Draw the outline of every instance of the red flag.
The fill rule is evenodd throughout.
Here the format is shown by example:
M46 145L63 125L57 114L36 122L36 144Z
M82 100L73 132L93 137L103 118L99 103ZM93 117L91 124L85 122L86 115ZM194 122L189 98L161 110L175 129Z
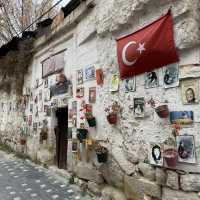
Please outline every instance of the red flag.
M168 13L152 23L137 31L136 32L121 38L117 39L117 49L118 59L120 74L121 79L122 79L153 70L154 69L162 67L169 64L177 62L179 60L175 46L173 37L172 16L169 9Z

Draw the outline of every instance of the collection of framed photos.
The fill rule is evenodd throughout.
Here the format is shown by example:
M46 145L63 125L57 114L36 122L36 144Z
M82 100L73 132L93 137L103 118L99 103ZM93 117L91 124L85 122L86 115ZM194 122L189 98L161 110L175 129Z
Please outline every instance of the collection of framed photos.
M76 77L76 81L77 85L76 90L76 96L77 98L81 98L84 97L85 89L83 85L83 83L88 82L86 81L91 81L96 79L96 71L94 66L90 66L83 69L77 70ZM88 98L89 103L95 103L96 99L96 87L92 86L94 87L89 87L89 100Z

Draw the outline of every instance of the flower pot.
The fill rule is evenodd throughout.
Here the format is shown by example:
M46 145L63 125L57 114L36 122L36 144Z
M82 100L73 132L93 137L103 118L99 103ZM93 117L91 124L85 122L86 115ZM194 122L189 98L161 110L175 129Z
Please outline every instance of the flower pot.
M116 124L117 122L117 114L109 114L107 117L108 122L111 124Z
M22 138L20 138L20 143L21 145L25 145L26 143L26 139Z
M94 117L87 119L87 120L89 127L95 127L96 125L96 121L95 117Z
M156 112L160 118L167 118L169 115L169 110L167 105L163 105L159 106L156 108L155 109Z
M97 159L99 163L103 163L107 162L108 156L108 151L105 147L101 147L101 151L96 150L98 151L96 151L97 157Z
M77 137L79 139L82 144L83 140L87 138L87 134L88 130L86 129L78 129L79 134L78 132Z
M176 167L178 159L178 154L176 150L174 149L168 149L164 150L164 155L163 155L166 162L169 168L170 167Z

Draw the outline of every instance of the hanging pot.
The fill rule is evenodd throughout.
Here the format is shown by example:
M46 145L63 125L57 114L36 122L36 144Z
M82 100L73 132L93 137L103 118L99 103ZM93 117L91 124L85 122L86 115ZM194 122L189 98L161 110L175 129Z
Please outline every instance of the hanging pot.
M87 136L88 130L86 129L78 129L79 134L78 132L77 137L79 139L82 144L83 141L84 140L88 137Z
M26 143L26 139L22 138L20 138L20 143L21 145L25 145Z
M162 118L167 118L169 115L169 110L167 105L162 105L157 107L156 106L155 110L159 117Z
M103 147L99 147L101 148L97 150L96 149L97 159L99 163L103 163L107 162L108 156L108 152L107 148Z
M117 114L112 113L107 116L107 121L111 124L116 124L117 122Z
M95 117L94 117L87 119L87 120L89 127L95 127L96 125L96 121Z
M169 168L170 167L176 167L178 159L178 154L176 149L171 149L173 148L164 150L164 152L163 156Z

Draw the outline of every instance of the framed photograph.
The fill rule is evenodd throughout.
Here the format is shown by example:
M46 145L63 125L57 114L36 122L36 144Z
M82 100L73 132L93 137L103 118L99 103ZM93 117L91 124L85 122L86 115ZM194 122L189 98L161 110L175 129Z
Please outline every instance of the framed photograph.
M181 86L182 100L183 104L194 104L199 102L199 81L195 79L191 80L185 80L181 82Z
M176 142L178 154L178 160L179 162L195 164L196 162L196 156L195 145L194 136L192 135L180 135L176 137Z
M47 107L46 116L50 117L51 115L51 107L49 106Z
M194 111L174 111L170 112L170 122L173 124L181 124L183 125L192 124L194 119L193 112Z
M103 75L103 71L100 67L100 69L97 69L96 72L96 79L97 85L102 85L103 83L104 76Z
M119 75L117 74L113 74L111 78L110 89L111 92L115 92L119 90Z
M146 89L150 88L154 88L159 86L159 70L154 70L156 71L153 71L145 73L145 87Z
M37 122L34 122L33 125L33 131L37 132Z
M123 80L124 91L127 92L134 92L136 88L136 81L135 77L131 78L130 78Z
M72 139L72 152L75 153L78 151L78 140L76 139Z
M143 118L144 117L145 107L145 102L143 97L141 98L134 98L134 116L137 118Z
M47 77L44 81L44 88L48 88L48 79Z
M39 90L39 101L42 101L42 90Z
M51 100L51 95L50 88L49 90L48 88L44 90L44 101L47 102Z
M96 87L93 87L89 88L89 103L95 103L96 101Z
M77 115L77 101L73 101L72 104L72 108L74 115Z
M33 113L33 104L30 104L30 113Z
M84 87L80 86L82 87L77 87L76 92L76 97L79 98L83 97L84 95Z
M56 98L54 98L51 103L51 107L56 107L54 108L58 107L58 99Z
M29 115L28 120L28 125L31 126L32 124L32 115Z
M174 63L164 67L163 70L163 82L164 88L168 88L177 87L179 84L179 68L178 63Z
M95 78L95 67L93 66L89 66L91 67L86 67L84 71L84 79L85 81L94 80Z
M38 88L39 86L39 79L36 79L35 82L35 88Z
M149 160L150 164L159 166L163 166L163 148L162 144L154 143L150 143L149 148Z
M77 85L83 84L83 70L81 69L82 70L77 70Z

